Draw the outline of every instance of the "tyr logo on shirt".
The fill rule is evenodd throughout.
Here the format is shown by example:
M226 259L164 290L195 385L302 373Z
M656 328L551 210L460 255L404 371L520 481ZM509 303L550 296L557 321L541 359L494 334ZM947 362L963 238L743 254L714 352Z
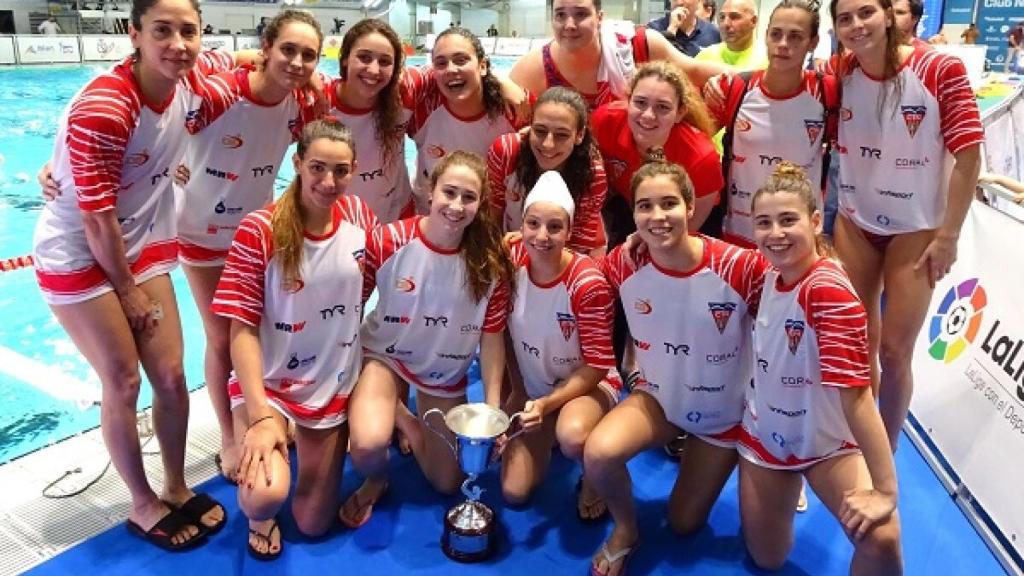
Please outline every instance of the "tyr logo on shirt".
M568 342L576 328L576 318L571 314L567 313L557 312L556 317L564 339Z
M732 313L736 308L736 304L731 302L708 302L709 310L720 334L722 334L727 326Z
M823 120L811 120L805 119L804 121L805 127L809 141L809 143L813 145L817 140L823 129L825 124Z
M805 323L799 320L787 319L785 322L785 329L787 336L789 349L791 354L795 355L803 336Z
M913 138L926 114L926 106L901 106L901 111L909 134Z

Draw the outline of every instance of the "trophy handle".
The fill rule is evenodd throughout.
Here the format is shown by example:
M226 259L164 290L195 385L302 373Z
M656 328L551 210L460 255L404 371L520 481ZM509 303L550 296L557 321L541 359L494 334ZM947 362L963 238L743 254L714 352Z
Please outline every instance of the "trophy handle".
M425 427L438 436L449 446L453 454L458 458L457 448L450 442L444 434L433 427L429 422L428 418L433 412L444 416L444 413L438 408L427 410L421 417Z
M506 442L510 441L515 438L524 433L526 429L521 426L519 430L513 434L506 436ZM520 418L524 415L523 411L514 413L509 419L510 425L511 428L511 424L517 417Z

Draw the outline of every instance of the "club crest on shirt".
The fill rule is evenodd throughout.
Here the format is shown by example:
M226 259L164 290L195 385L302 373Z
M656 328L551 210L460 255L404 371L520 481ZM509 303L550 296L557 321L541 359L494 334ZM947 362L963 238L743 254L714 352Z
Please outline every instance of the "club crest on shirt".
M606 158L606 165L609 169L609 171L612 181L617 179L627 170L627 163L622 160L614 158Z
M901 106L901 112L910 136L913 138L926 114L926 106Z
M556 318L565 341L569 341L575 331L576 325L576 319L571 313L556 312Z
M821 120L813 120L805 119L804 121L805 127L809 141L809 143L813 145L817 140L823 130L825 123Z
M785 331L787 335L789 349L791 354L795 355L803 336L805 323L799 320L787 319L785 322Z
M736 308L736 304L731 302L708 302L709 310L719 332L722 334L727 326L730 318L733 312Z

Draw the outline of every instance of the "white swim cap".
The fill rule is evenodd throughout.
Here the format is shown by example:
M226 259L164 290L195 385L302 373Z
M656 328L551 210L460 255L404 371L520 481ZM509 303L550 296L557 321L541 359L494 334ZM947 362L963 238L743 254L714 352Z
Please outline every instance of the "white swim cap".
M560 173L552 170L544 172L538 179L534 187L528 194L524 202L523 209L524 215L532 203L541 202L549 202L563 208L567 213L571 222L574 215L575 203Z

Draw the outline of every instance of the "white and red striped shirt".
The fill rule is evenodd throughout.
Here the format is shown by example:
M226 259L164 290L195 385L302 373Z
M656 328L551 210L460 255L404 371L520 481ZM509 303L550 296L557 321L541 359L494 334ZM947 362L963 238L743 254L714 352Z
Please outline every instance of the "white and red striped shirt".
M86 301L112 289L102 268L98 265L87 241L81 212L116 210L129 266L138 284L172 269L178 262L172 186L173 173L184 154L186 116L196 95L205 96L205 75L234 64L230 55L206 52L200 56L196 66L168 99L157 107L146 103L131 70L135 60L131 56L106 73L91 80L72 100L60 121L52 158L52 176L60 185L62 194L44 205L35 230L33 251L37 278L45 300L55 305Z
M300 110L301 93L290 95L277 104L266 104L253 95L250 85L251 72L244 68L212 75L208 80L208 103L189 112L187 128L193 134L188 140L184 163L190 169L191 177L184 188L177 187L182 193L178 207L177 221L180 257L183 261L195 265L222 266L242 216L268 204L273 198L273 184L288 146L299 137L304 121L313 115L310 109Z
M529 273L529 256L521 241L512 243L510 253L516 272L516 291L508 323L508 329L526 392L531 399L546 396L583 364L602 371L613 369L615 361L611 343L612 295L607 281L589 257L574 253L570 262L561 275L552 282L540 284L532 280Z
M490 188L490 202L492 210L501 220L504 232L520 231L522 227L523 217L523 203L528 192L519 181L516 174L516 165L524 146L528 146L527 137L514 133L502 135L493 142L487 155L487 165ZM573 219L569 244L570 249L583 253L605 246L606 242L601 215L601 210L607 196L608 185L605 177L603 161L596 148L592 151L591 174L592 178L586 190L569 191L578 199Z
M878 235L890 235L937 228L943 220L954 153L983 142L984 134L977 105L962 62L954 56L936 51L917 48L897 72L902 86L899 102L890 82L870 77L851 58L852 71L843 83L839 126L840 178L839 202L842 213L864 230ZM882 91L886 91L884 111L878 108Z
M713 443L730 447L734 445L743 413L743 393L751 377L752 366L750 332L753 320L751 313L756 307L767 263L760 254L711 238L699 236L703 244L702 262L692 270L684 273L661 268L648 253L641 254L635 263L630 263L620 245L602 263L602 269L623 304L642 377L635 388L653 396L663 408L667 419L679 428L701 436Z
M458 250L445 250L430 244L420 229L422 216L395 222L375 230L367 247L364 285L370 290L375 284L379 297L377 305L366 317L361 333L366 354L387 364L402 378L420 390L435 396L452 397L465 394L466 374L480 340L481 332L500 332L505 329L508 313L508 288L506 284L492 284L485 297L476 302L468 289L464 259Z
M284 272L276 258L271 222L275 205L256 211L243 218L231 248L211 308L215 314L258 328L263 368L263 383L268 401L301 426L309 428L335 427L345 421L348 398L358 378L362 360L359 338L363 288L362 270L368 233L377 225L376 218L359 198L344 195L333 207L331 232L323 236L305 235L298 282L286 285ZM237 376L233 374L228 388L234 405L244 402Z
M753 336L757 363L752 384L747 390L739 452L748 460L768 468L801 470L829 457L858 450L842 409L840 388L868 386L870 382L867 340L867 316L846 275L836 261L822 259L817 262L800 281L791 286L782 286L777 272L772 270L766 276Z

